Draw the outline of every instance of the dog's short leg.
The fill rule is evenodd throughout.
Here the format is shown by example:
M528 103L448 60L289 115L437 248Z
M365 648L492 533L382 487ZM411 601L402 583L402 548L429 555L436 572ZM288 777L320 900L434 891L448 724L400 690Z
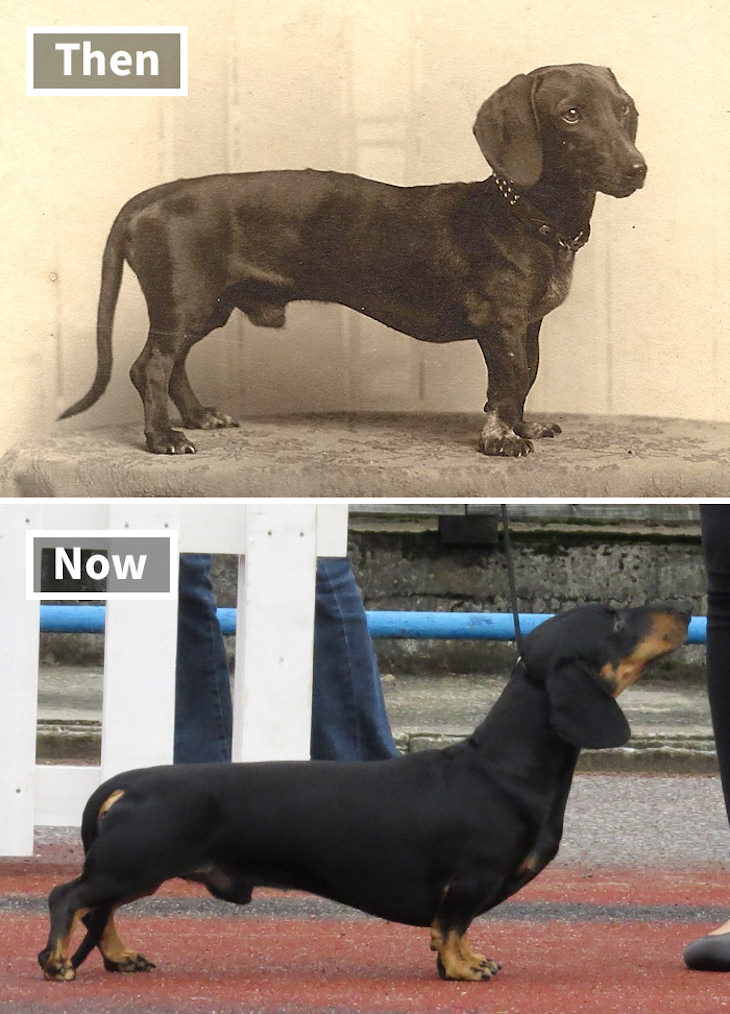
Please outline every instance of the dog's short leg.
M45 949L39 953L38 960L46 979L58 981L72 981L76 974L69 955L70 940L76 923L88 913L89 909L78 906L79 880L54 887L49 897L49 905L51 922L48 940Z
M152 970L156 966L140 954L125 947L118 935L114 922L113 914L110 914L104 927L99 944L99 948L102 954L104 966L107 971L128 973Z
M75 880L55 887L49 895L50 929L46 948L37 955L46 980L70 981L75 978L76 970L95 946L100 948L106 969L117 971L142 971L155 967L140 955L126 948L118 937L113 920L113 913L122 904L154 893L159 883L133 889L112 877L99 872L91 877L85 874ZM81 919L86 927L86 936L72 957L68 956L74 928Z
M519 327L490 327L482 330L477 337L488 371L488 396L484 411L487 417L479 442L479 450L486 455L510 457L522 457L533 450L531 440L520 435L518 428L522 421L523 406L529 389L530 376L526 354L524 330Z
M145 415L145 435L148 449L154 453L195 453L195 448L182 431L171 428L168 410L168 396L171 376L177 360L182 353L173 335L157 336L151 328L147 342L140 355L132 366L130 376L142 399Z
M118 935L114 922L115 907L108 905L96 907L82 918L88 932L71 959L71 965L74 970L79 967L94 948L98 947L101 952L105 969L112 972L137 972L151 970L156 966L140 954L125 947Z
M474 917L485 908L485 898L495 896L497 885L482 884L473 880L451 881L445 889L434 920L431 925L431 949L437 952L437 965L440 978L473 981L481 981L493 978L501 967L500 963L473 952L466 938L466 932Z
M534 383L538 372L539 362L539 335L542 319L528 326L527 333L526 349L528 369L528 394ZM556 423L548 423L544 424L525 420L523 413L521 420L514 428L515 432L520 436L528 440L554 437L561 432L561 427ZM524 413L524 400L521 412Z
M447 980L482 981L492 979L502 967L499 963L473 951L468 941L465 933L460 935L457 930L449 930L444 934L435 921L431 928L431 949L437 952L437 965L440 977Z
M193 391L187 376L185 361L187 357L187 351L183 358L175 362L171 373L169 385L169 393L181 416L184 425L191 428L204 429L215 429L241 426L238 421L226 413L212 406L203 406Z

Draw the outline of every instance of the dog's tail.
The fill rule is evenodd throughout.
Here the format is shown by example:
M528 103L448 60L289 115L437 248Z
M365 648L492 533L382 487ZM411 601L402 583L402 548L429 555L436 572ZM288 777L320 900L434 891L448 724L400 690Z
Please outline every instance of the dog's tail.
M101 823L111 809L125 794L126 780L119 776L105 782L94 791L87 801L82 815L81 828L81 837L85 855L87 854L99 835Z
M124 251L124 235L126 223L120 212L110 231L103 254L101 284L97 314L97 366L95 378L90 389L83 398L65 410L58 418L63 419L80 413L92 406L103 394L110 380L112 367L112 333L115 310L121 283L125 258Z
M89 799L83 811L81 827L81 836L84 852L86 855L99 834L99 808L103 799L98 790Z

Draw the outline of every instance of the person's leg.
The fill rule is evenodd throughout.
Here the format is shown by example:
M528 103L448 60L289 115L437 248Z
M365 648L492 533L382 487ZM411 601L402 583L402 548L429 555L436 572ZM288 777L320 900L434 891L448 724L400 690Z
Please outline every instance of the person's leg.
M703 547L707 571L707 588L708 592L706 653L707 689L721 780L727 815L730 824L730 505L703 504L700 509Z
M707 573L707 632L706 655L707 689L722 787L728 820L730 824L730 505L702 504L700 510L703 550ZM709 935L689 945L685 951L684 958L688 966L697 970L730 970L730 920Z
M369 633L362 599L348 558L320 558L317 569L315 612L313 702L311 752L314 759L371 760L396 756L396 750L386 713L377 661Z
M223 640L217 617L216 602L210 578L211 557L206 554L182 554L180 558L174 757L175 763L216 762L231 761L232 711L230 681Z

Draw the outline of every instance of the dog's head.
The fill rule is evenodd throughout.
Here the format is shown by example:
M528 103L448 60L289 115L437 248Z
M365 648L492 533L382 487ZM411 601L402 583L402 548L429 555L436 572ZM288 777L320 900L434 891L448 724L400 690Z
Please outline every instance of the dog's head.
M522 642L522 657L529 679L543 681L549 701L550 724L560 738L576 747L601 748L622 745L630 738L630 727L616 700L617 695L636 681L649 663L669 653L685 641L691 608L686 603L666 604L614 610L599 604L591 604L561 613L535 628Z
M546 169L555 169L583 190L598 191L617 197L625 197L644 185L647 165L634 143L638 124L638 114L633 100L620 86L610 69L581 64L539 68L529 73L516 76L484 102L477 115L474 132L484 157L497 174L511 179L518 187L527 188L536 185Z

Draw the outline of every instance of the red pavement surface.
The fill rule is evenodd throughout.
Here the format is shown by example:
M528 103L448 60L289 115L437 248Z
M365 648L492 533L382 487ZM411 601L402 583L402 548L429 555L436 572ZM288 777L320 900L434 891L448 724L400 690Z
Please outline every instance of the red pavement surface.
M592 920L478 920L469 935L475 948L501 960L505 967L491 983L440 982L426 931L375 920L325 916L229 918L120 914L117 921L123 939L159 965L153 972L127 975L105 973L96 954L81 967L76 983L45 983L34 957L45 942L48 921L43 914L17 914L12 902L43 898L54 883L70 879L78 870L74 849L66 854L0 862L0 958L4 972L0 994L0 1011L16 1014L75 1011L79 1014L167 1014L249 1012L280 1014L330 1014L335 1011L506 1014L710 1014L730 1008L730 976L686 971L681 960L683 945L711 927L700 922L653 919L644 906L723 906L728 895L728 874L720 870L636 870L551 867L515 899L529 903L581 902L594 907ZM613 921L601 920L599 905L631 905L637 916ZM184 884L167 884L157 897L194 897L200 892Z

